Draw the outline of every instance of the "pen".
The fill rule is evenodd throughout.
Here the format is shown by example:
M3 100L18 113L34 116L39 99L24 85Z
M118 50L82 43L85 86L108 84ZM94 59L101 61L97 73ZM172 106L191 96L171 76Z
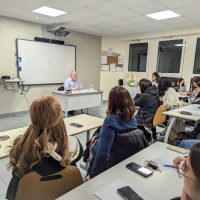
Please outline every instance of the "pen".
M164 164L165 167L177 168L173 165Z

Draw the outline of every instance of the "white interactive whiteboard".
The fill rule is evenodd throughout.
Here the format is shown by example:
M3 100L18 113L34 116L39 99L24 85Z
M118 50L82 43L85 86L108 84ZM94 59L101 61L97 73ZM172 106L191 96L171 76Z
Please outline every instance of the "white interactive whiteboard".
M49 84L54 84L63 83L65 79L69 76L70 72L71 71L76 69L76 46L62 45L27 40L17 39L17 50L18 72L18 77L25 81L24 84L26 85Z

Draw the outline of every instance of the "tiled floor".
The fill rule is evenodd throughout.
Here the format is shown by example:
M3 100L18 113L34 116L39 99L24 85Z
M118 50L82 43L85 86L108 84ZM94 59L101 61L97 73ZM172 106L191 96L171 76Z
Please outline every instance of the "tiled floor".
M26 115L17 116L13 116L4 118L0 118L0 132L3 131L10 130L16 128L25 127L23 126L28 126L30 120L28 114L24 114ZM7 187L10 181L11 177L11 171L8 171L6 167L6 166L8 162L8 158L3 158L5 159L0 159L0 200L4 200L6 195ZM81 134L76 136L84 147L85 149L86 138L84 133ZM97 116L98 111L94 109L89 111L89 114ZM85 174L86 176L86 171L82 169L79 167L84 178ZM103 109L103 115L105 115L106 104L104 104ZM80 166L80 163L83 163L82 159L77 165L78 166ZM77 112L76 110L76 114L79 114L78 110ZM84 110L84 114L85 113L88 111Z

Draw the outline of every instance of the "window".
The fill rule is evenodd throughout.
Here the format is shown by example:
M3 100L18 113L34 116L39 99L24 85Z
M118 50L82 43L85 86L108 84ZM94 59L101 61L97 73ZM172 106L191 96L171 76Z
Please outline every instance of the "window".
M148 47L148 43L138 43L134 44L130 44L129 47L129 58L128 71L145 72L146 72L147 58Z
M157 71L161 73L180 73L180 67L182 51L183 41L182 39L177 39L179 40L172 40L164 41L160 41L158 47L158 52L157 67Z
M195 57L194 66L193 70L193 74L200 74L200 38L197 38L196 50Z

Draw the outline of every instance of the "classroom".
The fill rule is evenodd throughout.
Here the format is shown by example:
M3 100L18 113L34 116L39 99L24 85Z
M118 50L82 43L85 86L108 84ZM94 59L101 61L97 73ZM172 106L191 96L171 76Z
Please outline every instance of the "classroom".
M0 200L23 200L27 199L34 200L63 199L76 200L87 199L118 200L123 199L134 200L200 200L200 194L200 48L200 29L199 12L200 0L55 0L0 0L0 61L0 184Z

